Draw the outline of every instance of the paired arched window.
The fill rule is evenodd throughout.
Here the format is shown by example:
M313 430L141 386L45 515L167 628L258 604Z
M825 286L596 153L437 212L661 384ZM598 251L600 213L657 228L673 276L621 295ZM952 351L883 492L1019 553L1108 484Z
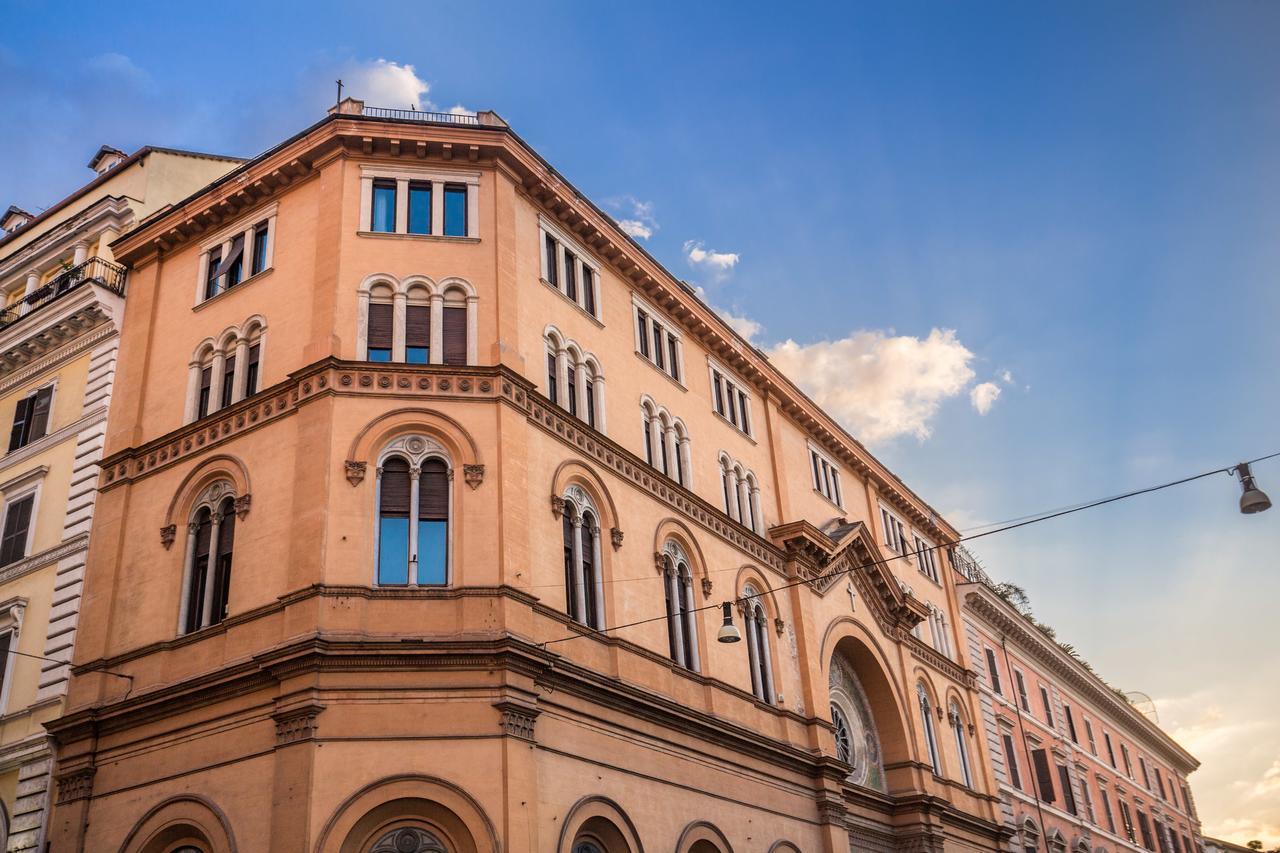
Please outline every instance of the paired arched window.
M958 761L961 774L961 779L967 787L973 788L973 782L967 743L966 726L957 703L953 700L950 704L949 711L949 719L956 745Z
M647 396L641 399L643 440L646 463L687 488L692 488L692 473L690 441L687 429L682 420L673 416L664 408L658 406Z
M700 661L697 637L692 573L689 561L683 550L676 542L669 540L664 546L661 559L664 585L670 655L676 663L693 671L700 671Z
M438 284L424 277L411 277L402 281L380 274L368 280L359 292L361 323L357 341L357 359L378 362L463 365L476 363L477 295L469 283L460 279L446 279Z
M237 502L233 486L229 481L219 480L203 490L195 502L190 518L184 560L183 584L179 620L179 633L190 633L219 623L227 617L234 550L235 531L237 518Z
M933 707L927 691L922 683L917 683L918 700L929 763L935 775L941 776L941 765L933 715Z
M768 627L769 621L764 607L760 600L760 594L753 585L748 584L744 589L742 600L744 611L752 689L755 696L762 701L768 703L774 702L775 693L773 681Z
M225 330L217 340L208 339L200 344L189 363L188 385L183 421L190 423L257 393L261 386L260 378L265 348L266 322L260 317L252 317L239 327Z
M563 495L562 525L566 602L566 611L572 619L597 630L604 630L604 606L600 516L592 501L580 487L571 484Z
M600 432L605 432L604 375L598 359L592 354L585 351L576 343L567 339L554 327L548 327L544 332L547 366L547 398Z
M722 452L719 458L723 493L726 513L729 517L757 533L762 533L764 526L758 481L754 473Z
M422 435L410 435L394 440L380 455L377 471L376 581L380 585L443 585L448 583L451 549L449 524L452 505L452 469L447 451L434 440Z

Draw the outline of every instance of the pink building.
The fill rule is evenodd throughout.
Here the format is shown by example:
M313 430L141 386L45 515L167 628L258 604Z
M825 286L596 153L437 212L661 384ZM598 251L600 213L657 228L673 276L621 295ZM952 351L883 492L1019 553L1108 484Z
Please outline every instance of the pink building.
M1128 701L1018 609L959 550L954 564L971 579L958 587L970 668L977 673L984 734L1006 824L1016 832L1012 843L1028 853L1106 853L1146 850L1155 853L1199 853L1203 848L1199 822L1186 777L1199 762Z

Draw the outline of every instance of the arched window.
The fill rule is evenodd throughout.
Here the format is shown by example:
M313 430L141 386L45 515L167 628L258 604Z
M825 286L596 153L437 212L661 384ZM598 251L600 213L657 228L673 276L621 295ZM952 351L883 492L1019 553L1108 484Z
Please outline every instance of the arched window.
M450 287L445 290L442 311L442 363L452 365L468 365L468 298L466 293L461 287Z
M476 363L477 353L476 331L478 299L471 284L459 278L446 279L438 285L423 276L411 276L402 281L380 273L366 280L359 291L361 323L357 339L357 359L378 362L463 365Z
M941 767L934 723L932 705L923 683L917 683L917 690L923 730L925 738L929 762L935 775L941 776Z
M664 545L661 560L664 585L670 656L678 664L694 671L700 671L700 660L696 629L696 617L694 609L693 579L689 561L683 550L676 542L670 540Z
M591 500L579 486L571 485L566 490L563 498L562 525L565 571L566 611L570 618L597 630L603 630L605 626L601 542L601 533L598 521L599 515Z
M949 718L956 744L958 760L960 766L961 778L966 786L972 788L973 782L967 745L966 727L958 706L954 700L950 703Z
M386 284L379 284L372 289L368 296L366 336L367 344L367 360L373 362L391 362L393 354L394 324L393 290Z
M260 377L267 326L260 316L248 319L240 328L227 329L217 341L208 339L200 344L189 364L188 384L184 415L185 422L190 423L257 393L260 386Z
M753 693L760 700L767 703L773 703L775 694L773 683L770 647L768 633L768 619L759 594L753 586L749 584L744 588L743 599L748 646L748 652Z
M184 565L182 597L179 621L179 633L190 633L219 623L227 617L234 551L237 500L230 482L217 481L205 489L196 500L189 523Z
M837 755L852 766L848 779L851 783L881 791L886 788L878 734L870 708L869 701L854 668L842 654L835 654L830 664L828 687L832 721L835 728Z
M543 331L547 354L547 397L552 402L601 432L605 432L604 376L598 359L572 341L566 339L552 326Z
M759 485L754 473L722 452L720 456L721 476L726 515L754 532L760 533L765 526L761 509Z
M423 829L415 827L403 827L388 831L381 836L370 849L368 853L448 853L447 849L435 835Z
M377 471L377 497L378 519L376 534L377 584L382 585L444 585L449 582L451 553L449 526L452 504L452 470L446 450L427 436L411 435L394 440L382 453Z

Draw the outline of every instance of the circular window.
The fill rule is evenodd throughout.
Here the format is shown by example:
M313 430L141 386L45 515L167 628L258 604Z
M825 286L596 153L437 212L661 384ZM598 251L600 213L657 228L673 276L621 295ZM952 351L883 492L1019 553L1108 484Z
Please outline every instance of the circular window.
M837 757L842 761L854 765L856 757L853 752L849 726L844 714L836 704L831 703L830 708L831 716L835 729L835 736Z
M369 853L446 853L445 848L435 836L424 830L414 827L403 827L398 829L394 829L381 836L371 849Z

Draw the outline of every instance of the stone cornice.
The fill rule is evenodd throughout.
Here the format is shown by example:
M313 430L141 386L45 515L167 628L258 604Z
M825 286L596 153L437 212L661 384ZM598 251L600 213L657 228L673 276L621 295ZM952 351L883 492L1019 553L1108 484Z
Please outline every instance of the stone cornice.
M394 121L339 113L322 120L193 195L142 222L113 246L119 259L141 265L198 236L316 172L317 163L341 151L382 159L403 158L434 167L447 162L466 168L501 169L533 204L665 313L701 343L711 355L751 383L832 456L872 483L883 498L941 545L954 540L958 533L939 520L938 514L793 383L770 364L766 356L739 335L686 284L672 275L513 131L503 124L466 126Z
M25 369L59 351L65 346L94 336L94 331L105 325L109 334L115 332L123 307L123 298L95 284L86 282L69 293L38 307L32 312L0 331L0 371L6 374Z
M20 369L6 372L4 378L0 380L0 396L80 354L117 333L114 325L100 326L62 346L46 353L35 361L29 362Z
M62 559L78 551L87 549L89 533L84 532L43 551L7 565L0 570L0 584L3 584Z
M76 436L85 427L105 421L107 414L107 408L100 405L81 418L19 449L0 457L0 478L6 477L8 469L15 467L57 445Z
M1107 712L1110 723L1127 728L1131 738L1143 744L1185 775L1199 767L1199 761L1161 729L1125 701L1121 700L1105 682L1085 669L1036 628L1020 613L983 583L965 583L956 587L964 608L992 629L1003 635L1073 687L1085 698Z
M134 217L128 196L104 196L70 218L51 227L34 240L12 254L0 259L0 286L7 285L11 278L24 276L31 268L44 269L78 241L95 239L107 225L113 225L122 232L132 224Z

